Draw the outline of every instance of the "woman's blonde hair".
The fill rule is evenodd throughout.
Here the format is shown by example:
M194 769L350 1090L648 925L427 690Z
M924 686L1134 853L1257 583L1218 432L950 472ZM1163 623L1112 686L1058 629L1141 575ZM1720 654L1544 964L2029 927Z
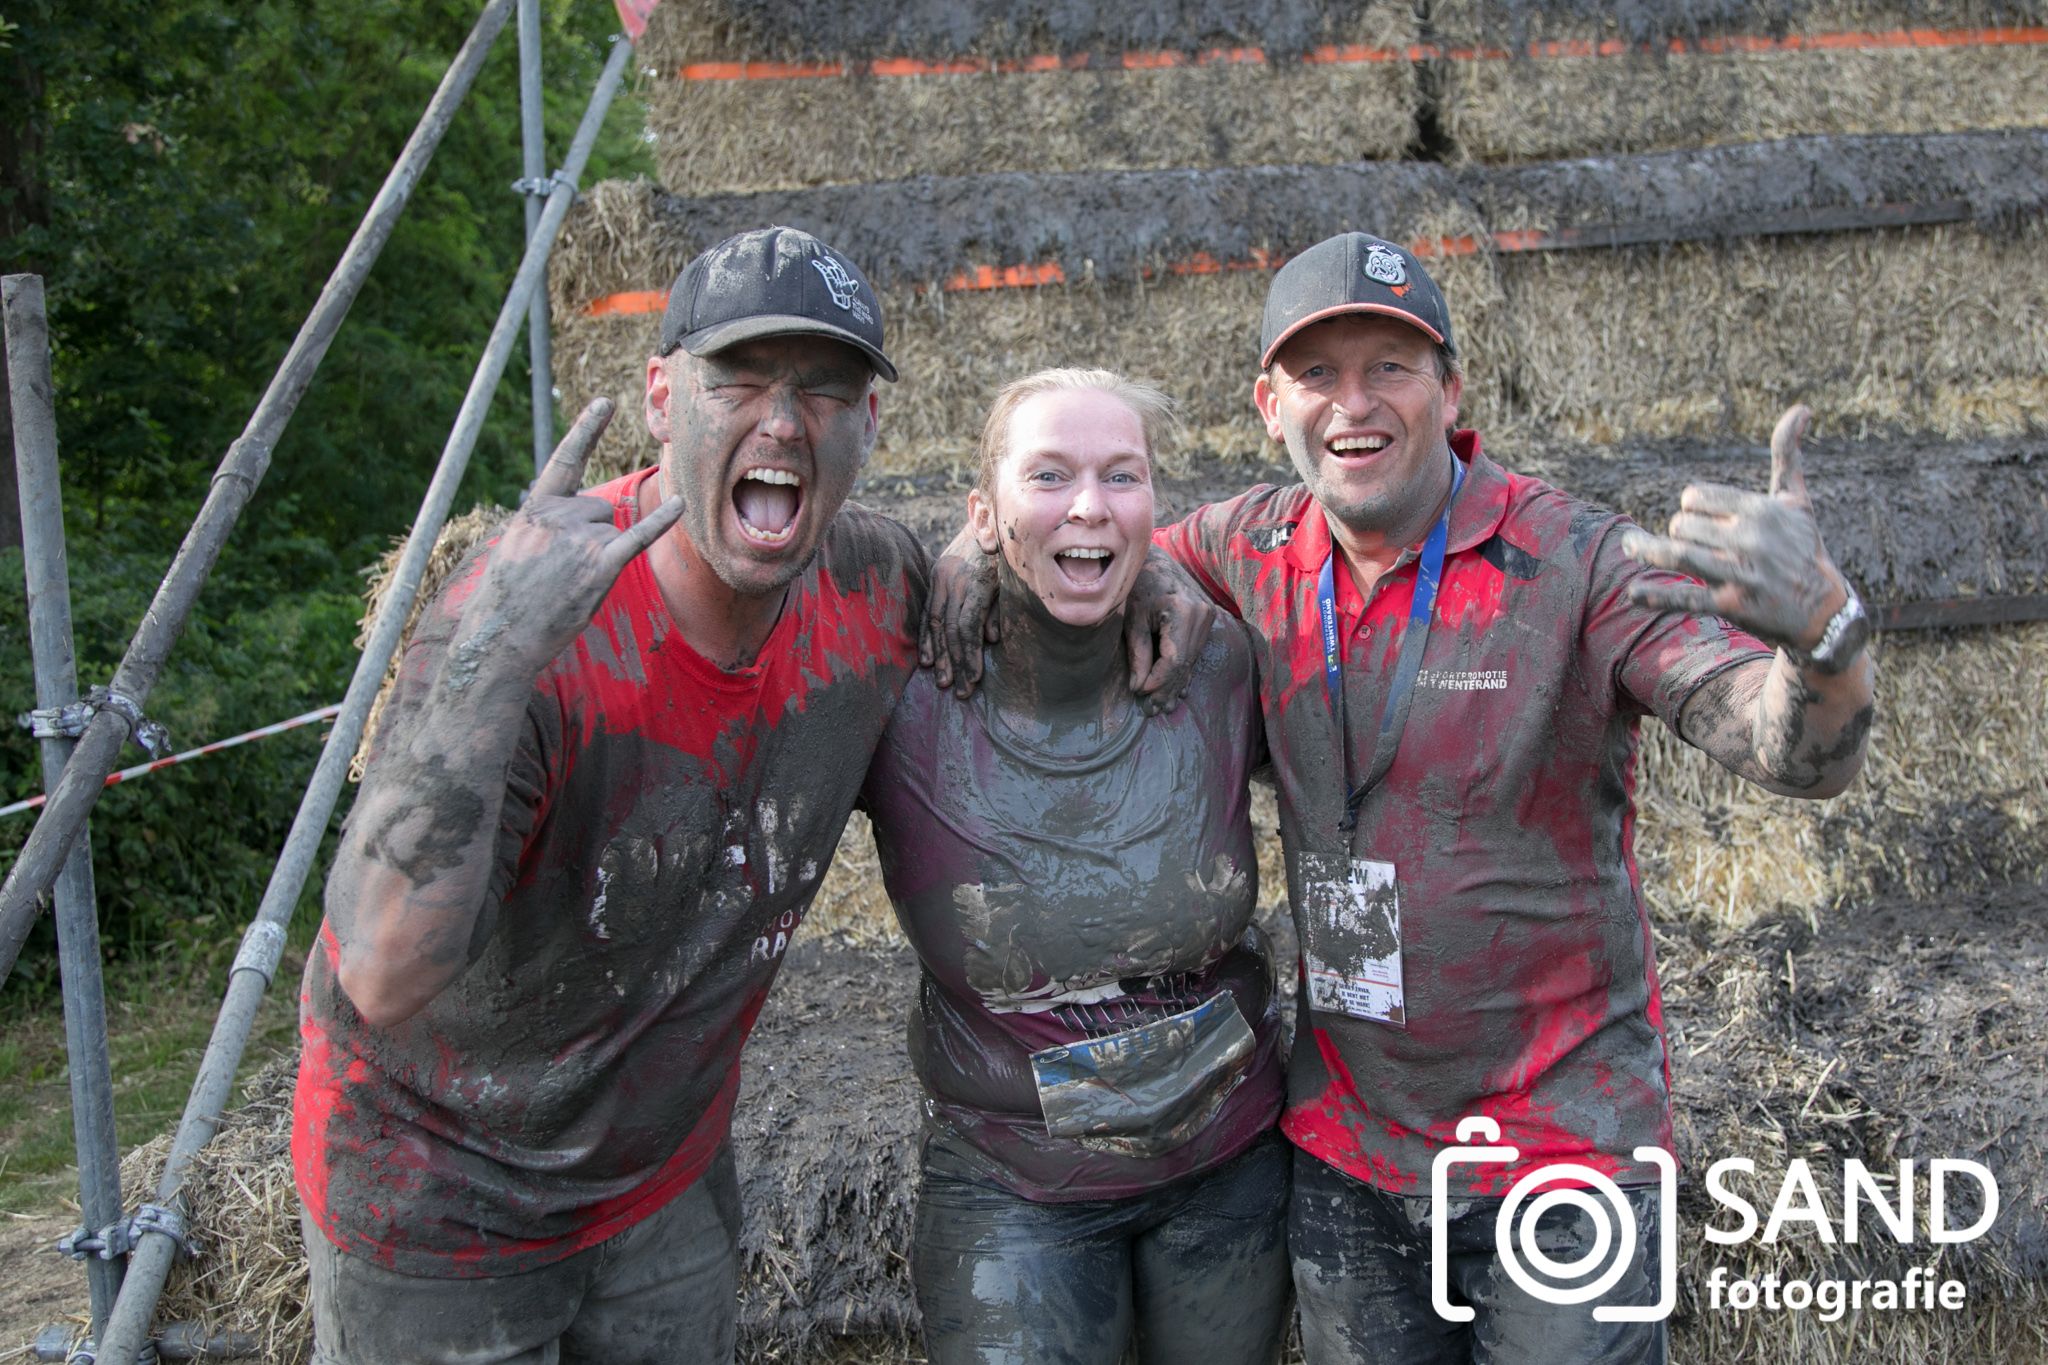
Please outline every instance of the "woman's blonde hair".
M976 486L984 497L992 496L996 471L1008 452L1009 430L1015 410L1026 400L1043 393L1098 390L1118 398L1140 418L1148 458L1155 458L1163 442L1179 429L1173 401L1158 387L1102 368L1059 367L1042 370L1010 382L997 393L984 424L979 443L979 468Z

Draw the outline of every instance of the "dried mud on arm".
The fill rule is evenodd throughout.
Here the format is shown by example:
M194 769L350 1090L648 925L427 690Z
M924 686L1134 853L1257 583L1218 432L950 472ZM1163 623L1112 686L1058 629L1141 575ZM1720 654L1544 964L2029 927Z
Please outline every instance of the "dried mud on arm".
M674 498L623 532L615 528L609 503L575 496L588 453L612 414L608 399L588 406L535 482L523 508L507 524L477 587L461 605L448 643L418 702L393 719L388 745L371 766L330 879L326 909L340 949L340 985L367 1021L383 1027L408 1019L465 967L493 870L508 773L536 676L582 631L625 565L672 526L682 507Z
M1875 711L1875 665L1862 646L1869 626L1859 618L1852 637L1839 639L1838 616L1852 603L1852 590L1829 556L1815 521L1801 465L1800 445L1811 415L1802 405L1785 412L1773 434L1770 492L1758 494L1715 483L1687 487L1665 538L1631 530L1623 539L1623 552L1645 564L1694 576L1699 583L1637 581L1628 594L1638 606L1724 618L1777 648L1775 657L1729 668L1701 685L1684 707L1677 726L1684 738L1745 779L1783 796L1822 798L1840 794L1859 773Z

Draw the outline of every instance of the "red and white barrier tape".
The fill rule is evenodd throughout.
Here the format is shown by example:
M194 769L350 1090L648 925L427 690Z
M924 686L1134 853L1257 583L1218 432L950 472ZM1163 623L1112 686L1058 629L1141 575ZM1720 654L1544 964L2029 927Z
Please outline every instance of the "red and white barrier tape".
M105 785L110 786L172 765L306 725L331 719L340 711L341 703L335 703L280 722L211 743L158 760L117 771L107 777ZM47 798L42 794L0 807L0 818L41 807Z

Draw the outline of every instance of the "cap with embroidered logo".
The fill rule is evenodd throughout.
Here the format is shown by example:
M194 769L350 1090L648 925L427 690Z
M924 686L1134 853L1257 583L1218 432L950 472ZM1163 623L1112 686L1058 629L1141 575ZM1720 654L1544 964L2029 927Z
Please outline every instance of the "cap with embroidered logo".
M1394 317L1412 325L1455 354L1449 313L1442 294L1412 252L1404 247L1361 232L1350 232L1320 242L1290 260L1276 273L1266 298L1261 335L1261 369L1270 366L1280 346L1303 328L1337 315L1365 312Z
M779 335L817 335L841 341L861 351L881 377L895 382L898 372L883 350L883 321L879 298L864 274L847 258L804 230L777 225L734 235L699 255L686 266L670 291L660 337L660 355L681 347L693 356L705 356L746 341Z

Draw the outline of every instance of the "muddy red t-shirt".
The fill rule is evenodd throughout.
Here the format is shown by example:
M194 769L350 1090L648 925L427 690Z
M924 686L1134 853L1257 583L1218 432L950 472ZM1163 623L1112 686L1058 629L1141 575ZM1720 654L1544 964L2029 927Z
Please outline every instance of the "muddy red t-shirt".
M1284 1067L1267 950L1252 923L1259 882L1248 813L1247 778L1262 749L1249 641L1242 625L1222 622L1198 663L1186 702L1168 715L1146 718L1132 702L1102 742L1054 752L1013 730L983 688L963 704L936 687L927 671L912 678L875 758L865 793L887 888L923 970L908 1037L934 1134L989 1180L1028 1200L1059 1201L1131 1196L1227 1161L1272 1127L1281 1107ZM1062 1059L1071 1046L1107 1038L1119 1055L1113 1075L1080 1078ZM1058 1072L1035 1069L1032 1056L1055 1059Z
M336 983L337 943L325 924L305 974L293 1148L298 1189L313 1219L341 1249L410 1275L508 1275L570 1256L655 1212L697 1179L727 1137L742 1044L831 857L893 703L916 664L914 626L927 583L926 553L901 526L848 505L792 592L754 667L727 672L698 655L673 626L644 555L630 562L580 638L537 677L509 772L491 883L465 971L418 1014L390 1029L367 1026ZM408 648L391 706L401 714L432 680L464 602L483 572L480 558L430 608ZM620 528L634 522L643 471L590 492L613 502ZM330 885L330 905L353 889Z
M1619 549L1626 519L1499 467L1480 453L1476 432L1452 438L1468 474L1453 507L1436 613L1394 762L1344 833L1345 749L1354 778L1369 772L1377 721L1407 626L1417 568L1412 552L1361 601L1338 555L1335 570L1347 732L1340 737L1327 686L1316 598L1331 539L1322 511L1304 487L1260 487L1161 530L1157 540L1252 629L1278 795L1291 898L1304 946L1304 1002L1282 1128L1300 1148L1360 1179L1396 1192L1427 1192L1432 1161L1464 1116L1491 1116L1520 1162L1453 1167L1451 1189L1502 1195L1514 1173L1551 1160L1577 1160L1631 1184L1655 1179L1636 1146L1670 1147L1668 1068L1649 929L1631 845L1639 718L1653 713L1672 726L1695 689L1723 670L1770 654L1760 642L1718 620L1645 610L1627 600L1630 581L1676 577L1635 563Z

